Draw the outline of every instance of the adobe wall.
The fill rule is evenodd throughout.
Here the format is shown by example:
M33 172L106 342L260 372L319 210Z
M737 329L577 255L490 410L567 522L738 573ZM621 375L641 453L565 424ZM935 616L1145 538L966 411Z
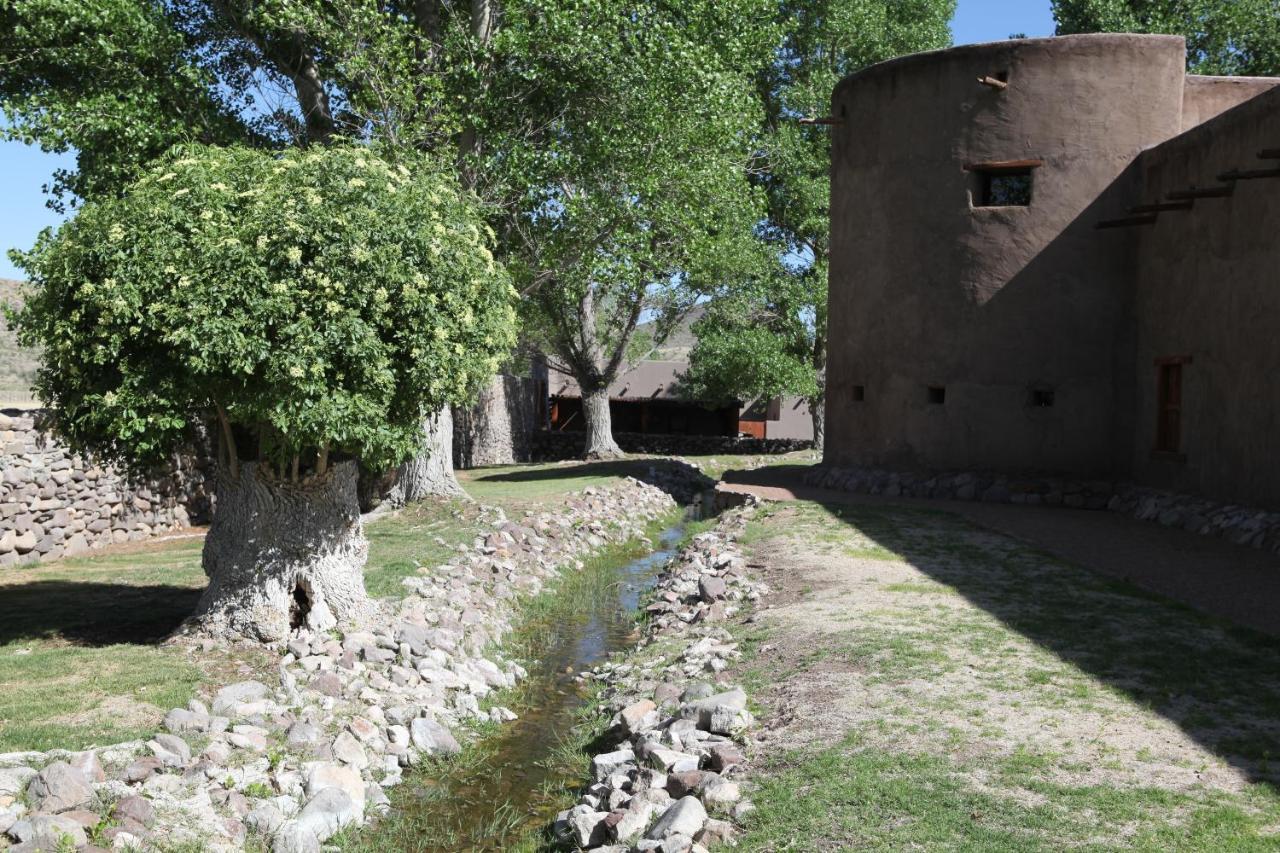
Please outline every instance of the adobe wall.
M1182 130L1188 130L1198 126L1223 113L1270 90L1280 84L1276 78L1243 77L1230 77L1187 75L1185 83L1183 109Z
M1139 482L1241 503L1280 508L1280 177L1236 181L1230 197L1197 199L1191 210L1162 212L1154 225L1117 231L1110 241L1135 241L1138 269L1134 307L1136 392L1133 399L1136 424L1131 452L1133 475ZM1180 188L1229 185L1217 178L1226 171L1280 168L1280 159L1260 160L1261 149L1280 149L1280 89L1274 89L1144 154L1138 164L1142 185L1137 201L1155 201ZM1182 456L1153 455L1157 402L1155 358L1190 356L1182 372Z
M1124 429L1117 408L1116 362L1129 356L1116 348L1126 310L1128 268L1122 246L1099 241L1092 225L1127 190L1121 176L1141 150L1181 131L1185 52L1181 38L1160 36L1087 35L970 46L906 57L872 67L841 82L833 96L833 138L829 317L834 333L828 368L826 462L906 468L1068 471L1087 478L1116 468L1113 436ZM1028 207L974 207L975 177L965 164L1023 159L1044 161L1035 171L1033 199ZM1030 406L1034 389L1052 389L1053 408ZM1004 74L1007 90L978 85L977 77ZM930 385L945 387L945 403L929 402Z
M85 553L107 544L142 540L189 526L193 515L199 519L208 512L210 499L206 493L204 468L187 460L169 475L139 483L110 468L73 453L36 427L39 412L8 410L0 413L0 568Z

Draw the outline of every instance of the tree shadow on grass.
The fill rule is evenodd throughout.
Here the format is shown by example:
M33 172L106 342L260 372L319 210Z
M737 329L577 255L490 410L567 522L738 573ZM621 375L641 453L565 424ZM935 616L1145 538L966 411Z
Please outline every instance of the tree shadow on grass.
M154 645L166 638L193 612L202 590L196 588L164 585L141 586L121 584L46 580L0 587L0 645L31 640L61 640L81 646L104 646L120 644Z
M687 463L673 459L655 458L642 458L607 461L557 464L517 470L504 469L487 473L482 469L476 470L472 477L474 481L492 483L527 483L550 482L573 479L631 477L669 491L678 501L687 502L699 492L714 487L716 481L698 471ZM687 481L675 483L670 475L680 473L687 475Z
M1179 727L1191 739L1229 763L1250 780L1280 788L1280 639L1237 625L1071 563L939 509L867 504L822 504L830 514L997 619L1003 625Z
M638 476L645 473L656 464L663 464L664 460L640 459L630 460L625 459L612 461L565 463L513 470L504 468L488 473L483 468L474 470L473 479L478 481L518 483L552 481L568 479Z

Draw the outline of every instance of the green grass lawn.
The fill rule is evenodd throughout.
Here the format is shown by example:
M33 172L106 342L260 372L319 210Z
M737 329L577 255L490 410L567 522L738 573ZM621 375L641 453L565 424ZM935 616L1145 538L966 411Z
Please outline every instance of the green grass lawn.
M752 658L740 675L763 706L766 723L775 702L787 709L755 769L754 803L742 847L754 850L891 849L1013 851L1044 850L1280 850L1280 642L1081 568L940 510L868 504L826 506L800 502L775 505L758 514L746 537L753 563L767 565L773 592L756 621L738 630Z
M186 645L167 645L162 642L192 611L206 582L200 563L202 538L183 539L118 547L95 555L0 572L0 752L23 749L77 748L110 743L151 734L167 709L183 705L207 683L223 683L270 671L268 656L218 650L198 652ZM469 544L478 532L476 509L461 502L426 502L367 525L371 553L366 568L366 587L375 598L400 595L402 578L450 559L458 544Z
M95 555L0 571L0 751L101 745L151 734L169 708L182 706L207 684L225 683L272 671L268 657L216 649L207 653L161 642L191 613L206 582L200 564L201 538L184 539L120 546ZM426 501L366 525L371 550L366 570L366 587L375 598L399 595L403 578L443 563L480 532L479 509L464 501ZM460 473L465 487L478 502L500 506L516 519L527 509L553 508L566 493L590 486L606 486L645 463L624 462L610 465L515 466Z

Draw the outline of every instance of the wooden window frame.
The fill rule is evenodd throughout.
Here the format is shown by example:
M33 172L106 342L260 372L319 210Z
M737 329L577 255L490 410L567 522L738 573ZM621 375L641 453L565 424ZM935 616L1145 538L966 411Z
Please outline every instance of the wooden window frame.
M1184 366L1192 364L1193 358L1188 355L1158 357L1154 361L1156 369L1156 424L1152 458L1184 461L1186 456L1182 449L1183 439L1182 425L1183 413Z

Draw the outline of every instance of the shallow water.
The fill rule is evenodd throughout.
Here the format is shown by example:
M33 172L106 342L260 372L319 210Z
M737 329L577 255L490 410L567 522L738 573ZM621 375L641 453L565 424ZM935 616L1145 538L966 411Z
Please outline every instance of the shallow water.
M685 529L683 522L662 532L653 551L618 568L611 586L602 594L590 596L591 605L586 611L573 607L557 608L540 628L546 636L537 660L527 665L530 677L521 684L524 708L521 718L508 724L484 744L484 757L461 773L436 780L412 779L418 787L388 820L433 828L429 836L450 835L450 842L404 839L416 850L500 850L553 817L558 802L546 794L578 779L565 779L553 756L563 736L572 729L587 698L574 676L606 660L612 653L628 648L637 640L635 614L644 592L653 586L661 569L674 554Z

